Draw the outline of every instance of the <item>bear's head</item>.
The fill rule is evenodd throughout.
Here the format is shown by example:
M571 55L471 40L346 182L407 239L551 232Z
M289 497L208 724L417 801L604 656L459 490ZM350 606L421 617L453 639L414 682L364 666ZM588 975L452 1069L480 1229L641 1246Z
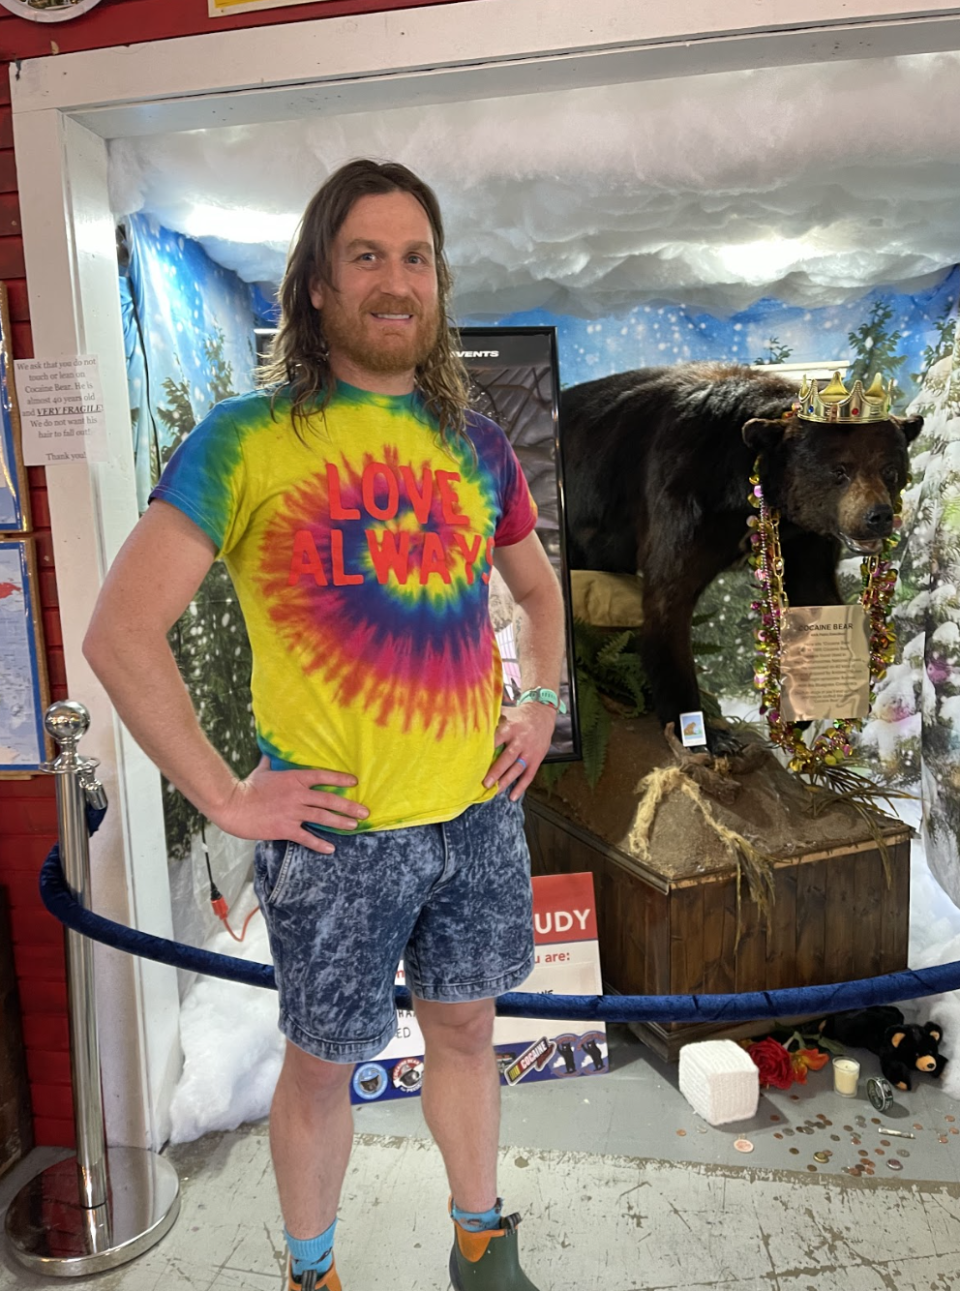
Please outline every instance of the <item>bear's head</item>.
M889 537L908 471L908 446L922 430L923 417L896 418L860 425L834 425L807 421L796 416L778 420L751 419L743 426L743 441L758 454L765 496L770 506L779 510L782 518L809 532L837 539L857 555L878 554L884 538Z
M939 1043L942 1037L942 1031L938 1024L929 1021L924 1026L914 1025L905 1025L888 1028L885 1038L885 1044L896 1051L897 1056L907 1065L921 1072L933 1074L937 1071L939 1051Z

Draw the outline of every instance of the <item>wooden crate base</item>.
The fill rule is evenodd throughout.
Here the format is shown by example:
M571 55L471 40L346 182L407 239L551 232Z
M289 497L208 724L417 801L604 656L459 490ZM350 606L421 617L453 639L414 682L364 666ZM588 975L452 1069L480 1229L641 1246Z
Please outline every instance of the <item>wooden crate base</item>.
M889 876L875 839L865 831L863 840L775 860L772 869L774 897L768 923L742 887L738 911L736 870L678 879L666 877L566 817L539 793L527 793L526 828L534 874L591 872L595 883L603 976L613 994L674 995L741 992L807 986L869 977L901 970L907 965L910 867L909 829L893 820L882 829L889 859ZM683 1043L708 1037L758 1034L772 1025L766 1021L755 1024L639 1024L631 1029L663 1058L674 1059Z

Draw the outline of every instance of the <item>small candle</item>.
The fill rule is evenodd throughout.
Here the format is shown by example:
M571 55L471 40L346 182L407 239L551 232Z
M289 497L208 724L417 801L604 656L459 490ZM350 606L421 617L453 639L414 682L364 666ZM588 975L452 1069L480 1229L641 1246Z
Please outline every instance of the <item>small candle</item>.
M859 1061L846 1057L833 1059L834 1088L837 1093L845 1097L857 1097L860 1066Z

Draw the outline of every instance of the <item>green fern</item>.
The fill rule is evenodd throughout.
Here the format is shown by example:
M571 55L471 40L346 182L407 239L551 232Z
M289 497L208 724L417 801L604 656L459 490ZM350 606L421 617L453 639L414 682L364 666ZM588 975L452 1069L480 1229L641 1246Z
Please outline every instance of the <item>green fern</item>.
M605 767L611 730L611 715L603 700L612 701L627 718L640 716L650 710L650 699L640 651L639 632L628 629L614 634L576 619L574 623L573 639L576 667L578 713L584 774L591 788L596 788ZM570 765L565 761L541 766L537 782L551 794ZM722 652L722 647L712 642L696 642L693 647L697 656ZM703 706L706 717L719 716L719 705L714 697L703 692ZM713 615L701 614L694 617L693 626L700 627L709 622Z

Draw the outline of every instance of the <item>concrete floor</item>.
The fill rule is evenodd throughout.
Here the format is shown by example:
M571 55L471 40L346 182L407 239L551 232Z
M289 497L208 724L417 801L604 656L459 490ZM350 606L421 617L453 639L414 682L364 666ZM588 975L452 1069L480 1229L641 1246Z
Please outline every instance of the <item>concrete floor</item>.
M509 1208L527 1216L519 1234L525 1263L541 1291L657 1291L671 1289L749 1291L952 1291L960 1286L960 1106L925 1080L880 1119L867 1102L834 1095L828 1068L789 1093L764 1094L754 1120L716 1129L702 1123L676 1089L676 1068L662 1064L622 1028L612 1030L610 1074L505 1091L501 1187ZM158 1246L127 1267L71 1285L104 1291L275 1289L280 1285L281 1225L269 1164L266 1126L258 1124L169 1149L182 1181L183 1205L175 1228ZM445 1217L446 1187L439 1156L425 1136L417 1099L357 1108L357 1142L344 1194L336 1251L346 1291L370 1291L375 1286L445 1291L449 1232ZM4 1246L0 1255L0 1290L53 1285L17 1269ZM0 1211L30 1169L50 1159L38 1155L0 1183ZM845 1174L865 1153L873 1160L874 1176ZM912 1133L913 1140L883 1136L876 1122ZM741 1155L733 1141L747 1138L753 1152ZM862 1054L864 1080L877 1061Z

